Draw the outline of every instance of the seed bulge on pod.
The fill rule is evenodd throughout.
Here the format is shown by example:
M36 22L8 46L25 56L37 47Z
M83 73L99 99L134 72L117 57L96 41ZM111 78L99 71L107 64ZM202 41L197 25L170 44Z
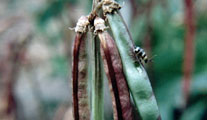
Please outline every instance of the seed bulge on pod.
M73 106L74 120L90 120L90 113L87 91L87 56L86 51L87 53L86 44L86 35L88 24L89 26L88 18L84 16L82 16L78 21L76 26L75 29L76 33L75 40L73 46L73 51L72 70L72 80L73 98Z

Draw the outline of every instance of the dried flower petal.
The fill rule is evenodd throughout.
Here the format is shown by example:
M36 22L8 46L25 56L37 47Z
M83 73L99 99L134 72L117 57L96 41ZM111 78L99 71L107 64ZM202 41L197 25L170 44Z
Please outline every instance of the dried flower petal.
M75 28L75 32L76 32L79 33L77 32L83 33L87 32L87 28L89 24L88 18L85 16L81 16L78 21Z
M103 4L102 7L104 14L111 13L116 10L119 10L121 7L118 3L113 0L103 0Z

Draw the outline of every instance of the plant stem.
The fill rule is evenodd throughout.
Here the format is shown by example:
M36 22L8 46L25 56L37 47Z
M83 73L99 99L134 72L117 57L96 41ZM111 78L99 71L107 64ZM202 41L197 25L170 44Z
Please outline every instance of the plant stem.
M93 0L92 11L94 11L98 4L101 0Z
M94 10L96 5L97 5L97 1L99 0L93 0L92 8L92 12Z
M183 69L184 78L183 79L183 91L185 103L184 107L187 104L190 90L190 82L192 78L192 75L194 63L194 45L195 29L194 12L193 5L193 1L191 0L184 0L185 6L185 17L186 27L185 44L185 48Z

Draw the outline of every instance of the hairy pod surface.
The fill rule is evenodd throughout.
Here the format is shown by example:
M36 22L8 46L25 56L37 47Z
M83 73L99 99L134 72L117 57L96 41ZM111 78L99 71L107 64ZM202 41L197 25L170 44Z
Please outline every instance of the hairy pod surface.
M145 70L142 65L137 66L136 62L134 60L131 55L134 48L134 44L130 34L127 27L122 18L120 14L115 11L116 12L110 13L109 12L106 16L107 18L112 32L120 54L122 61L124 69L124 71L134 102L139 112L142 119L145 120L157 120L161 119L159 112L159 111L155 97L153 93L151 85L149 79Z
M72 79L73 97L73 107L74 119L77 120L90 120L90 113L88 101L87 88L87 67L86 42L86 36L87 26L89 23L87 17L83 17L83 15L79 20L75 29L76 33L75 39L73 47L73 54L72 73Z
M130 96L128 87L123 70L122 66L122 62L120 57L119 54L118 50L114 41L108 32L106 32L104 28L106 28L104 24L104 20L100 18L96 18L94 22L95 28L96 31L101 42L101 53L104 63L104 68L108 78L112 93L112 100L114 112L114 119L117 120L132 120L133 118L132 108L130 100ZM102 26L103 28L99 27Z

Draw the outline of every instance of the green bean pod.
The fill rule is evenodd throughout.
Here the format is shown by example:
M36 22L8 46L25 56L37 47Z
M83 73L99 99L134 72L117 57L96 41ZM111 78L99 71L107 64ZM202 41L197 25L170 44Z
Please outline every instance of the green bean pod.
M104 12L106 16L113 35L119 51L121 57L125 75L129 86L130 91L136 107L137 108L140 115L143 120L159 120L161 119L158 107L148 76L143 66L133 58L133 54L134 44L128 29L121 16L117 11L119 9L114 9L116 10L110 10L113 12L111 12L106 11Z

